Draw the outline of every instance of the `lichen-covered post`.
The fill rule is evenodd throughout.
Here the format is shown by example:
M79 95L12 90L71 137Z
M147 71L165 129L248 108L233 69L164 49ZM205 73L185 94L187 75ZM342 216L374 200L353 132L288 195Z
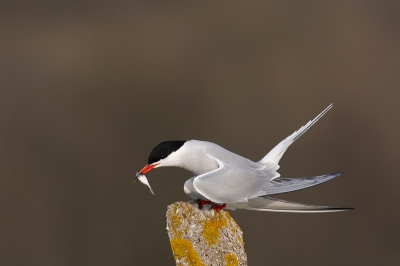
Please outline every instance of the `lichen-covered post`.
M243 233L238 225L225 210L217 211L211 209L207 209L205 205L201 211L194 202L178 202L168 206L167 215L167 229L174 257L178 266L192 266L209 265L218 266L223 265L232 266L247 265L247 256L244 249Z

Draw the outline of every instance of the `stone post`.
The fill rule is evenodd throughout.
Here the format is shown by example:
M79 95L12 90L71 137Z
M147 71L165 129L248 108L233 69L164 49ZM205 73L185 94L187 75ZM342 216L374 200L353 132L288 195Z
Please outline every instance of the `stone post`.
M208 204L200 210L195 202L178 202L168 206L167 215L167 229L173 254L177 265L180 266L198 266L202 265L223 266L232 266L247 265L247 256L244 249L243 233L237 223L231 217L228 212L223 210L219 211L207 208Z

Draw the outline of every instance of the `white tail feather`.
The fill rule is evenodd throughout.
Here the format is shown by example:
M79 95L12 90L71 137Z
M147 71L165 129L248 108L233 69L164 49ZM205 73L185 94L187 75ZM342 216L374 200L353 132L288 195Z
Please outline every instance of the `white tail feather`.
M333 104L331 104L315 118L286 138L277 145L264 157L258 162L265 165L269 167L268 168L277 166L284 153L292 143L296 140L303 134L312 126L325 114L333 107ZM276 168L277 169L280 167Z
M280 212L295 213L310 213L333 212L343 211L350 210L354 210L351 208L340 208L325 206L319 206L295 203L278 199L276 199L266 196L261 197L250 199L246 202L239 203L227 204L226 208L234 210L238 209L242 209L260 211Z

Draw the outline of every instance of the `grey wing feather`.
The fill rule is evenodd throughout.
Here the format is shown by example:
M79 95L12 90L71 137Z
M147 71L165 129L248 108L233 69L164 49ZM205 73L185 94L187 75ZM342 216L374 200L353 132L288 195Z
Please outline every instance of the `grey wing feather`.
M227 204L226 208L234 210L237 209L242 209L260 211L280 212L295 213L310 213L333 212L343 211L350 210L354 210L351 208L341 208L326 206L317 206L291 202L273 198L266 196L250 199L246 202L239 203Z
M248 197L256 193L270 181L269 174L267 171L260 171L256 169L238 167L234 165L229 165L223 164L220 160L215 159L220 167L217 169L207 173L198 176L193 179L193 185L197 192L204 196L206 198L217 203L231 203L245 201L249 198Z
M299 190L320 184L330 180L339 176L343 174L341 171L336 173L323 175L314 177L306 178L277 178L271 181L269 186L263 189L264 195L271 195L284 193Z

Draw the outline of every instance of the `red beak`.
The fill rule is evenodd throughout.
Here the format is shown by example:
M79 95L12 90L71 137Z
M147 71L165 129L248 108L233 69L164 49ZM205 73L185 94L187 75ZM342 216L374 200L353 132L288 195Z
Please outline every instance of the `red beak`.
M139 174L143 174L143 175L147 173L157 166L159 164L154 164L148 165L148 164L141 170L140 170Z

